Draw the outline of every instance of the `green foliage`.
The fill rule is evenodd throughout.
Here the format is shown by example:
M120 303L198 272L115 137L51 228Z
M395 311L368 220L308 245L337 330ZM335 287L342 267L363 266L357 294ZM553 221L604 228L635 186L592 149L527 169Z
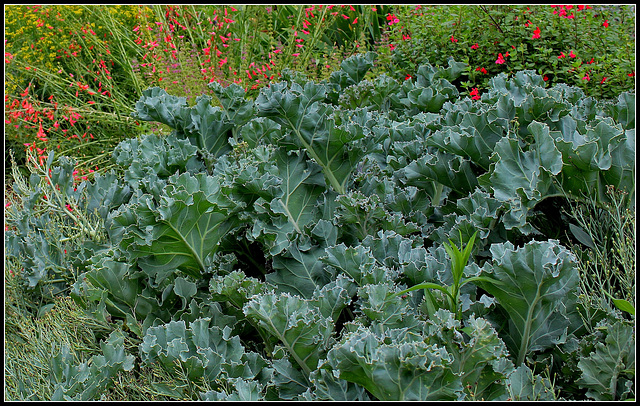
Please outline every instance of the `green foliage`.
M198 97L193 106L157 87L144 91L134 113L139 120L160 121L173 129L162 137L150 135L122 142L112 155L119 172L74 186L68 159L51 156L41 171L53 196L45 204L38 175L15 190L24 203L10 218L8 260L25 268L15 278L33 291L47 284L51 269L29 258L35 244L55 244L43 232L46 218L70 216L81 233L97 240L85 243L75 277L59 283L92 318L119 326L89 361L77 361L62 351L54 358L55 398L90 399L138 367L159 368L181 384L171 387L156 381L149 385L163 397L210 400L391 400L622 399L633 397L631 353L626 350L636 339L618 311L603 311L580 301L578 259L555 238L556 230L571 232L566 217L555 223L549 200L584 200L586 195L604 209L615 200L604 192L609 184L633 194L635 166L623 158L634 153L635 101L624 94L616 102L587 99L581 90L564 85L545 88L542 78L530 70L496 77L479 101L461 98L451 83L462 71L454 60L446 68L423 65L416 81L399 82L384 75L367 80L375 55L368 52L345 61L340 72L318 83L289 71L285 81L269 85L252 101L239 88L211 85L223 108L212 106L209 96ZM99 235L89 218L107 229ZM358 91L369 95L355 106ZM74 210L62 209L70 198ZM629 198L620 203L632 208Z

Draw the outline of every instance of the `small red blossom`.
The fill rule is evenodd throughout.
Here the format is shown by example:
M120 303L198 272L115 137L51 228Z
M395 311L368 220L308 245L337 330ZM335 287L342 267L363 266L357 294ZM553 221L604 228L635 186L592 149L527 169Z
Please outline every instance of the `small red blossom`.
M404 80L408 80L412 79L412 76L409 74L407 74Z
M561 59L566 57L564 53L565 52L561 52L561 55L557 57L559 58L557 59Z
M569 57L574 58L576 58L576 55L572 52L574 51L570 51Z
M535 39L540 38L540 31L539 27L536 27L536 29L533 34L532 39Z
M502 64L506 61L505 60L503 56L502 53L499 53L498 59L494 62L497 64Z
M470 49L474 49L474 50L479 48L479 47L478 43L476 43L470 47L472 48Z
M487 70L483 67L478 67L477 66L476 71L479 71L483 73L483 74L487 74Z
M388 25L392 25L392 24L400 22L399 21L399 20L395 15L389 14L386 18L389 22L388 21Z
M474 100L479 100L481 98L479 94L478 93L478 88L472 88L472 91L468 94L473 97L471 98Z
M608 20L604 20L606 21L602 24L605 28L609 26Z
M627 74L628 77L634 77L635 75L635 71L634 71L631 73Z
M455 39L453 35L450 37L451 42L458 42L458 39Z
M544 81L548 81L549 79L547 75L546 74L543 78Z
M606 81L607 77L605 77L607 76L603 77L600 83L601 84L602 84Z
M590 78L588 73L586 73L584 77L583 76L582 80L590 81Z

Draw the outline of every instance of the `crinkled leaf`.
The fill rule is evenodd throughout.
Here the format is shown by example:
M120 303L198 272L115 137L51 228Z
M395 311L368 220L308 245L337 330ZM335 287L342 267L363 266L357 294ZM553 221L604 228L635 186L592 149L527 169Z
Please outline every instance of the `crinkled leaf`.
M434 154L427 153L412 162L399 172L402 176L403 182L408 185L413 185L419 188L427 188L431 187L430 182L434 180L441 184L449 187L464 194L471 192L478 186L478 177L474 172L470 164L470 161L460 156L444 153L436 150ZM433 202L433 205L439 205L440 202Z
M363 286L367 284L374 284L384 282L387 278L386 270L378 265L372 254L370 249L361 245L354 247L348 247L342 243L336 246L326 248L326 255L319 258L322 262L331 266L343 274L347 275L355 281L358 286Z
M169 179L169 183L164 189L159 203L155 204L149 195L143 195L137 203L124 206L114 213L112 231L124 235L119 245L134 258L138 258L138 264L157 284L177 269L197 278L206 268L207 258L214 254L220 241L230 230L239 225L239 220L231 214L240 207L221 193L217 178L202 174L192 176L186 173L179 176L175 175Z
M453 358L444 348L426 343L422 336L406 331L396 335L389 333L378 335L365 328L360 327L357 331L347 334L340 343L333 347L327 354L327 359L319 368L339 371L339 378L364 386L376 399L387 401L430 400L434 401L455 400L461 396L462 386L459 379L451 369Z
M94 355L89 361L73 366L74 358L69 352L68 347L63 347L60 352L51 359L51 367L53 374L53 380L55 384L55 390L50 400L72 400L79 401L98 400L101 395L113 385L113 380L119 372L133 370L135 356L126 353L124 346L124 334L117 330L111 333L106 341L100 343L103 355Z
M273 175L282 179L277 189L277 196L269 202L259 202L256 206L258 216L251 232L253 238L256 238L267 246L271 255L277 255L287 248L296 233L302 234L305 226L315 221L318 216L317 206L319 202L320 196L325 189L323 186L324 182L320 167L306 160L304 155L295 152L287 153L280 149L273 157L275 167L272 171Z
M498 280L503 284L486 283L481 280L473 282L496 298L498 302L506 311L509 317L504 339L511 351L518 359L520 365L530 351L544 350L564 341L570 323L567 314L574 311L572 303L575 303L578 283L578 271L575 264L575 258L570 251L559 245L557 241L551 240L546 242L533 241L516 250L510 242L492 245L490 250L493 258L493 262L487 262L482 268L482 274Z
M267 88L263 88L256 101L259 116L268 117L292 132L291 142L304 149L310 158L320 165L328 182L336 192L343 193L352 172L365 151L353 145L355 141L364 137L363 129L358 125L354 124L336 126L335 119L329 118L334 108L319 101L326 95L326 86L308 82L304 88L294 82L288 90L286 83L274 84Z
M125 169L124 180L134 187L152 173L164 179L178 172L191 171L199 171L205 168L202 163L196 156L197 148L188 141L179 139L174 135L162 136L151 134L137 138L133 138L120 142L114 150L113 157L116 163Z
M509 396L508 400L517 401L554 401L558 400L555 395L551 382L539 375L534 374L532 370L527 365L523 364L515 369L509 376L506 382Z
M625 382L633 381L635 373L635 340L633 327L619 321L608 328L605 342L596 344L595 350L587 357L581 359L578 363L578 367L582 373L578 381L581 386L588 389L586 394L589 398L599 401L612 401L625 400L629 395ZM625 370L631 372L626 374Z
M278 339L298 366L304 371L306 376L317 367L318 361L327 349L335 326L331 319L323 317L318 308L311 303L299 297L285 294L268 293L251 299L243 308L245 315L249 318L254 320L270 334Z
M246 99L246 93L244 88L233 82L224 88L220 83L213 81L208 84L208 86L214 93L222 105L226 118L238 127L242 126L255 116L254 101Z
M513 138L505 137L496 144L495 151L491 158L493 162L488 185L493 191L494 197L500 201L508 202L512 209L505 217L504 222L507 229L521 226L525 226L527 212L546 196L556 192L552 177L560 173L563 163L562 155L557 149L546 125L534 122L528 126L535 139L534 147L528 151L523 151L518 140Z
M305 398L305 400L334 401L369 401L371 400L366 391L362 386L339 378L332 371L325 369L317 369L311 373L311 382L316 386L311 398Z
M279 291L288 292L299 295L305 298L310 298L316 288L326 285L331 279L332 275L330 272L326 272L323 263L319 260L324 254L324 249L316 246L306 251L302 250L299 244L294 241L289 246L287 250L273 258L272 264L274 272L267 274L266 278L267 282L277 286Z

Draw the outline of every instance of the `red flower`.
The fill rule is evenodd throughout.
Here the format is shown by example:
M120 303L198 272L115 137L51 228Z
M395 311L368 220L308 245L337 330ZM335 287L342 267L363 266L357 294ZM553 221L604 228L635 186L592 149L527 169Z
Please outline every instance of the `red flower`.
M572 52L574 51L570 51L569 57L574 58L577 56Z
M605 22L603 24L604 27L608 27L609 26L608 21L609 20L605 20Z
M479 48L479 47L478 43L476 43L470 47L472 48L470 49L474 49L474 50Z
M412 78L413 77L409 74L407 74L404 80L408 80Z
M536 27L536 29L533 34L532 39L535 39L540 38L540 31L539 27Z
M584 77L581 79L584 80L590 81L590 78L588 73L586 73Z
M502 53L499 53L498 59L494 62L497 64L503 64L505 62L505 58L504 60Z
M601 84L602 84L606 81L607 77L603 77L600 83Z
M627 74L627 76L632 77L636 76L635 75L635 71L634 71L631 73Z
M483 74L487 74L487 70L483 67L479 67L475 69L477 70L475 71L479 71L483 73Z
M479 100L481 98L479 94L478 93L478 88L473 88L471 92L469 93L470 97L471 95L473 100Z
M546 74L543 78L544 81L548 81L549 79L547 75Z
M565 56L564 51L563 53L562 51L560 56L558 56L558 59L564 58Z
M458 42L458 40L454 38L453 34L450 38L451 42Z

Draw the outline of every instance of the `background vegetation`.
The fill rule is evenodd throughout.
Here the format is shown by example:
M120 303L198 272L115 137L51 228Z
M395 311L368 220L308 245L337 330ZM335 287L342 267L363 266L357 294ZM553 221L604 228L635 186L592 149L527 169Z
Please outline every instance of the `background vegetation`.
M535 69L549 84L564 83L582 88L586 95L601 99L615 99L622 91L635 91L635 6L380 6L358 5L312 6L289 5L267 6L173 6L5 5L5 157L14 156L17 172L11 173L10 161L5 161L5 211L20 204L11 191L19 172L29 177L35 169L27 160L43 163L51 150L78 160L72 177L83 180L112 168L111 155L119 141L163 128L136 121L131 114L144 89L156 85L193 103L196 95L213 93L206 85L214 80L224 85L236 82L254 97L261 87L280 79L285 68L306 74L312 80L326 79L348 55L372 50L380 55L370 75L386 74L397 79L409 79L423 62L446 67L450 59L467 64L463 75L453 83L462 94L478 99L489 79L499 73ZM78 363L102 353L99 341L120 327L85 315L68 297L68 287L75 274L67 268L60 280L35 293L25 285L18 264L5 260L5 400L49 400L55 386L50 378L49 358L66 342ZM566 212L580 228L581 245L571 247L581 261L583 291L606 312L613 307L612 298L625 299L635 307L635 205L614 204L605 209L585 201ZM195 399L204 388L194 387L186 376L179 382L159 367L119 374L114 386L103 393L103 400L144 400ZM82 237L61 243L70 251L84 243ZM54 216L48 225L52 234L58 224ZM125 341L125 348L135 348L139 343ZM99 229L99 223L86 222Z

